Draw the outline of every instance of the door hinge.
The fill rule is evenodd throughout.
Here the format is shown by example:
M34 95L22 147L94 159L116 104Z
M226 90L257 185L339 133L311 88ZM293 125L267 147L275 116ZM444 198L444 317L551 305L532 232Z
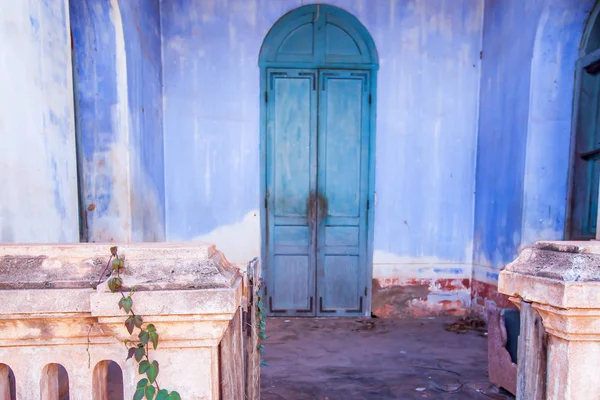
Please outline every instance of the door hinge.
M372 102L372 94L369 94L368 102L371 106Z
M265 91L265 102L268 102L268 91Z
M367 199L367 210L371 209L370 208L370 201L371 200Z
M265 198L264 202L264 206L266 210L268 207L268 202L267 198Z
M364 294L366 297L368 292L367 288L368 287L365 287Z

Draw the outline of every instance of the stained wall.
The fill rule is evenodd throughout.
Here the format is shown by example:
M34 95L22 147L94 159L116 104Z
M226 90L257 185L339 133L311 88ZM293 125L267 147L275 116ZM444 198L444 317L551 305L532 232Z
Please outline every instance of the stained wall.
M144 2L82 0L70 2L76 87L75 98L77 121L78 154L80 166L82 241L160 241L165 239L164 222L164 181L162 111L162 67L160 25L158 0Z
M374 304L381 314L435 312L469 307L472 248L476 141L483 0L433 0L391 1L340 0L330 2L357 16L374 38L380 57L377 94L376 163L376 195L374 233ZM167 240L214 240L233 262L243 264L260 253L259 203L260 161L260 105L258 56L264 36L279 17L306 2L255 0L209 1L174 0L161 2L161 20L163 36L163 61L166 206Z

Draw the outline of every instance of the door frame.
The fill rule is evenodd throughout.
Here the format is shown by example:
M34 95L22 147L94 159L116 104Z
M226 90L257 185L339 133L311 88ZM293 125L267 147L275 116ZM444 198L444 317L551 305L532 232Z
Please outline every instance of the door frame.
M363 315L370 318L372 306L372 290L374 239L374 219L376 202L375 181L376 153L376 125L378 56L374 41L367 30L358 19L351 14L337 7L322 4L304 6L293 10L281 17L273 26L265 37L259 58L260 78L260 140L259 144L260 168L260 193L259 204L261 244L261 276L264 282L261 288L264 300L268 297L269 283L266 279L269 275L268 251L269 245L268 241L267 184L267 132L268 68L313 69L317 71L323 69L336 70L371 70L370 79L370 123L368 159L368 191L367 196L369 206L367 210L367 240L365 277L367 288L364 305ZM362 41L369 53L368 62L326 62L325 57L317 57L311 61L304 59L280 61L273 57L273 49L278 49L278 43L285 37L283 33L295 27L294 22L310 13L321 14L331 14L344 24L348 31L356 35L356 41Z

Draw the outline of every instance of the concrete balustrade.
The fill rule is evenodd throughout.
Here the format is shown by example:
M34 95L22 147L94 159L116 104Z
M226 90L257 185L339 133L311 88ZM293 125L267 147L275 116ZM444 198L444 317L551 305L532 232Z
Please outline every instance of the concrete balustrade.
M521 334L519 338L519 382L517 390L517 399L578 400L600 399L600 376L597 369L600 364L600 241L584 242L541 242L522 252L518 258L501 272L499 280L499 291L510 296L512 301L521 308ZM536 337L536 319L539 315L543 324L544 337L540 340ZM536 314L532 318L524 320L524 307ZM532 342L540 345L530 346Z
M127 351L123 341L137 339L137 329L131 337L124 326L126 315L118 306L120 294L109 292L105 275L97 289L93 289L106 265L110 255L110 245L80 244L76 245L13 245L0 247L0 380L0 398L26 400L61 400L67 393L71 400L104 400L109 398L109 392L131 400L139 378L137 363L132 360L126 361ZM236 382L233 395L224 395L220 398L244 398L244 356L224 356L220 351L226 337L228 347L233 343L243 350L242 315L243 278L213 246L202 244L187 245L169 244L133 244L119 247L119 256L125 258L124 284L128 287L136 286L133 310L147 322L154 324L159 334L158 350L149 352L160 364L158 379L161 388L176 390L186 399L219 399L220 393L233 393L231 388L222 391L221 381Z

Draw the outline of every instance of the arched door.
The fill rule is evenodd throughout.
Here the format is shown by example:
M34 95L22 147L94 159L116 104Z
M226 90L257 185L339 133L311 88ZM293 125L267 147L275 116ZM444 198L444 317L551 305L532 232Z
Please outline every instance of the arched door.
M372 229L375 70L377 66L377 57L373 41L357 19L337 7L314 5L294 10L280 19L266 36L260 55L261 78L264 100L262 107L264 170L263 263L265 271L265 299L270 316L349 316L364 315L370 312L370 286L372 251L369 245Z

